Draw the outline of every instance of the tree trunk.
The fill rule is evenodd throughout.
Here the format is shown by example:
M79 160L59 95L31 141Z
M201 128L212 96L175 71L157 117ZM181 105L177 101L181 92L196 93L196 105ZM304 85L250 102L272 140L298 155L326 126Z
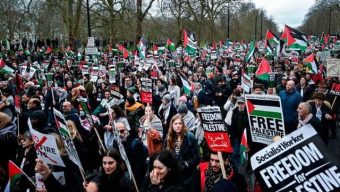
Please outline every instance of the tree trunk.
M137 13L136 20L137 18L136 23L136 39L135 44L137 45L142 35L143 28L142 24L143 20L142 3L142 0L138 0L136 1L137 3Z

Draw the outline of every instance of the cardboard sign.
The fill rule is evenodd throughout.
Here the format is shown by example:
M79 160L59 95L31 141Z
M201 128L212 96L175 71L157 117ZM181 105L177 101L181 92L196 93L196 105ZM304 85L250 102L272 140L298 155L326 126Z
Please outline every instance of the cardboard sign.
M340 177L339 162L337 158L333 156L326 145L322 141L312 126L309 124L301 128L282 138L281 140L270 145L256 153L251 158L251 165L263 191L291 191L295 192L310 191L337 191L340 187Z
M340 59L327 59L326 62L326 67L327 77L339 77L340 75Z
M145 78L141 78L141 92L140 97L141 95L141 101L143 102L152 104L152 80L150 79Z
M54 165L64 167L66 166L61 158L60 153L57 146L55 136L46 134L43 134L33 129L30 119L28 119L28 125L33 139L35 143L35 147L37 155L37 157L47 164L50 165Z
M70 160L83 170L83 168L80 159L78 155L73 141L67 126L66 121L63 115L59 111L54 108L53 109L54 115L56 124L58 128L60 135L64 143L65 148Z
M232 147L230 143L229 137L226 130L225 125L223 121L222 115L218 106L209 107L211 106L207 107L199 108L198 111L202 121L202 125L204 132L204 136L210 149L214 151L228 152L232 152L233 151Z
M245 95L247 109L251 135L252 141L265 144L271 144L273 141L273 137L277 136L284 137L285 133L283 114L281 105L281 101L279 96L264 95Z
M340 83L334 83L333 82L332 87L330 91L331 94L338 96L340 96Z

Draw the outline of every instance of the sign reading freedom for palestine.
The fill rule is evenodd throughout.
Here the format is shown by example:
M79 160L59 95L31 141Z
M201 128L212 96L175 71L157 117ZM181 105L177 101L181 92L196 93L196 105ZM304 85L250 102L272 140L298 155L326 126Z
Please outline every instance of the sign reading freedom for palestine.
M281 105L281 101L279 96L262 95L245 95L246 103L248 112L248 116L252 141L265 144L271 144L273 141L273 137L278 136L283 137L285 134L284 122L282 110Z
M229 138L227 134L224 122L221 114L220 109L217 105L213 107L203 107L198 109L198 111L202 121L202 125L204 132L204 136L210 149L217 152L219 151L224 152L233 152L230 142Z
M308 191L312 192L335 191L339 191L340 187L340 176L339 163L338 159L329 152L327 147L310 124L309 124L301 128L282 138L281 140L270 145L256 153L251 158L251 166L263 190L263 191L302 192Z

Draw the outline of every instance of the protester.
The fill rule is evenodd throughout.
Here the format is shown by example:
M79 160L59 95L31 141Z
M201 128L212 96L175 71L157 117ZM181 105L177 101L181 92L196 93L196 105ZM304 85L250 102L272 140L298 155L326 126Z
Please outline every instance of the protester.
M308 124L311 124L312 126L317 132L324 141L326 143L327 143L328 131L326 134L326 130L322 130L321 127L321 123L319 119L313 115L312 111L312 107L311 104L306 102L301 102L303 103L300 103L297 110L299 118L299 123L297 127L298 128Z
M144 186L141 192L177 192L186 191L180 183L178 168L178 164L174 155L171 151L167 150L163 150L153 155L150 159L150 163L148 172Z
M137 136L137 135L130 134L129 130L127 129L125 124L122 122L118 122L114 125L118 133L121 140L121 143L124 147L127 157L129 160L138 188L142 186L144 175L146 171L147 167L146 166L146 159L148 155L148 152L146 151L142 142ZM117 140L114 140L112 146L118 151L120 151L119 145Z
M198 164L200 159L199 154L197 142L194 136L187 128L184 123L184 121L181 115L176 115L171 118L169 130L164 148L169 150L174 153L179 164L179 175L180 179L186 190L191 191L196 191L198 186L196 182L197 182L198 174L196 167Z
M34 142L31 133L27 130L22 136L21 143L22 151L18 156L16 161L17 165L20 165L20 167L26 174L29 178L25 177L20 177L20 179L17 184L14 190L14 191L23 192L28 191L26 190L34 191L36 187L32 184L32 182L35 177L35 167L36 163L35 160L37 157L34 146ZM31 181L27 180L30 179Z
M163 128L163 133L166 133L164 134L163 135L163 139L165 138L168 132L170 124L170 122L173 116L177 113L176 109L173 104L172 104L170 95L168 94L166 94L162 99L162 103L159 108L158 115L160 118L162 122Z
M216 188L219 188L219 184L218 184L220 181L225 179L230 182L230 187L231 191L246 191L247 189L247 185L242 175L239 174L237 169L228 158L228 154L224 153L222 154L225 172L226 174L226 178L223 178L222 171L222 169L220 161L216 152L211 152L210 155L210 160L209 162L201 163L200 165L201 177L201 187L204 192L216 191Z
M291 80L290 79L287 83L286 88L285 90L281 91L279 95L281 99L285 126L286 130L286 134L288 134L295 130L295 128L298 124L298 115L296 111L297 108L302 99L300 95L296 92L295 87L295 82Z
M110 149L106 151L102 159L102 169L100 173L88 183L86 183L84 187L85 187L86 191L91 192L99 192L114 191L118 191L135 192L136 190L132 180L131 180L125 164L119 153L116 149Z
M3 170L0 174L1 177L5 178L9 175L6 174L8 170L8 161L10 160L15 161L16 155L17 146L17 142L16 135L17 137L16 131L17 127L15 126L17 125L12 122L10 117L4 113L0 112L0 152L1 150L2 154L0 157L0 170ZM7 181L3 180L1 180L0 185L3 189Z
M312 108L312 112L313 116L317 117L319 120L322 126L322 131L320 134L320 136L326 144L328 144L330 127L332 124L333 119L331 115L330 107L330 103L327 102L324 94L319 92L317 92L313 94L312 98L313 100L310 104Z
M55 166L49 167L40 159L36 159L35 171L41 175L42 176L42 180L48 192L55 192L64 191L75 192L79 192L86 191L83 189L82 182L83 182L81 176L79 168L68 158L65 150L63 142L58 134L53 134L55 137L59 152L66 167ZM56 177L51 173L53 172L62 172L64 176L65 180L64 184L60 183Z
M145 107L145 115L138 120L140 121L139 136L147 147L148 148L149 156L161 150L162 149L163 137L163 128L161 120L154 114L153 107L149 106Z

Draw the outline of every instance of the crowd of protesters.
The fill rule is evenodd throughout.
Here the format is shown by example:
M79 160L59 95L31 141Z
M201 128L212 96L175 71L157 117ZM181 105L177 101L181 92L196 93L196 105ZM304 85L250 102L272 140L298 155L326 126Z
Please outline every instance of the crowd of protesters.
M233 56L221 54L215 59L207 59L199 57L192 57L188 60L186 56L182 55L173 60L174 66L168 65L170 58L155 59L157 64L142 70L131 60L122 60L118 53L103 51L97 56L88 56L84 53L75 53L71 56L61 49L51 52L45 50L50 46L39 40L39 44L27 43L22 47L28 47L29 53L12 43L8 50L2 45L2 68L0 72L1 99L0 106L0 190L4 189L8 180L8 161L12 160L34 181L36 171L42 176L44 188L35 189L27 177L21 177L13 191L60 191L75 192L86 191L90 192L113 191L222 191L261 191L261 186L258 185L249 165L241 164L239 150L243 129L249 127L244 95L245 91L241 84L241 75L250 64L257 65L256 63L235 62ZM270 62L276 78L268 82L254 78L251 94L277 95L281 98L286 135L304 125L311 124L326 144L332 139L336 139L337 123L339 112L338 101L333 102L335 97L329 91L333 83L339 82L339 77L328 77L323 74L306 74L301 61L308 53L301 53L298 64L293 64L288 56ZM198 107L209 106L220 106L234 152L230 154L223 152L223 163L218 159L216 152L210 151L205 140L200 118L197 112ZM33 128L41 133L54 135L62 158L67 167L49 166L37 157L32 136L27 125L27 119L31 120ZM85 171L86 181L82 179L80 171L74 163L69 160L57 129L53 114L54 107L63 113L78 154ZM151 78L150 71L157 71L157 77L153 80L151 105L141 100L142 78ZM107 72L94 81L90 73L82 74L82 67L89 63L98 66L103 66ZM110 82L109 65L123 61L124 66L116 70L114 82ZM25 76L19 67L23 63L27 70L40 65L40 75L37 70L34 75ZM249 156L262 149L265 145L253 142L249 139ZM127 164L121 155L118 141L123 145L133 173L133 178L128 171ZM94 124L88 123L85 109L80 103L83 98L87 101L87 106L94 119ZM191 87L190 94L185 93L181 74L186 77ZM60 183L51 172L64 172L65 182ZM222 177L221 164L224 163L227 178ZM43 72L53 74L50 80L46 79ZM19 107L15 99L19 96L21 102ZM118 133L120 140L115 139L114 133ZM258 53L257 57L261 58L265 55ZM320 61L320 68L324 67Z

